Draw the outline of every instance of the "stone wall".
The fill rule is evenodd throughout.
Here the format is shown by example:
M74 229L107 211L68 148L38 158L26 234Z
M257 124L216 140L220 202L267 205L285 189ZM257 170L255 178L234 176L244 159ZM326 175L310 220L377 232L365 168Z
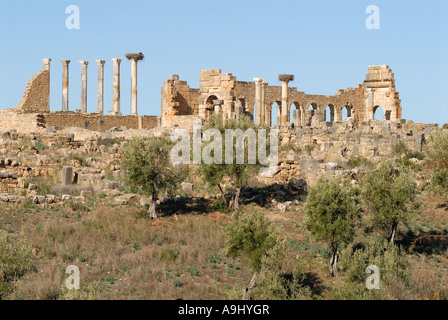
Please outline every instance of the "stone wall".
M4 132L5 131L15 130L22 133L40 132L44 130L45 126L44 120L42 115L37 113L19 112L14 109L7 109L5 110L0 110L0 131Z
M73 112L59 112L44 113L45 123L45 127L58 127L59 130L68 127L79 127L95 131L105 131L115 127L119 128L124 127L131 129L151 129L160 126L160 117L154 116L121 116L103 115L92 113L85 114ZM141 127L139 127L139 119L141 119Z
M17 110L28 112L45 112L49 111L50 87L50 74L49 70L44 69L36 74L29 80L25 89L24 95L22 99L17 106Z
M399 159L401 155L394 155L394 147L402 143L408 150L420 153L424 152L424 145L425 137L431 133L439 125L435 124L407 123L404 119L394 121L384 121L370 120L357 124L353 118L348 118L345 122L333 124L324 124L310 128L301 128L297 129L283 128L280 132L280 143L282 152L279 158L279 170L271 179L280 182L286 182L294 177L303 178L311 185L316 182L318 178L323 177L331 179L337 176L348 176L354 173L345 167L348 160L358 157L362 157L369 160L375 165L387 159Z
M168 127L178 123L173 117L184 115L198 115L199 97L199 89L190 89L186 81L179 81L179 75L171 75L169 80L166 80L164 86L162 87L161 100L161 112L163 121L161 126Z

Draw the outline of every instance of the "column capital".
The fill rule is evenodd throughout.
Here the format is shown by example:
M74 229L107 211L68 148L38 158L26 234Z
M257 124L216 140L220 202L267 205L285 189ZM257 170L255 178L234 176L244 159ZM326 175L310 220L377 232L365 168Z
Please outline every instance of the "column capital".
M117 58L112 58L112 61L115 63L121 64L122 60L123 59Z
M266 86L268 85L268 82L267 81L263 81L262 84Z
M294 81L295 76L291 74L280 74L278 78L280 80L278 81L289 83L287 82Z
M262 78L253 78L253 81L258 84L259 83L263 82L265 80Z
M61 60L61 61L63 65L67 65L72 61L70 60Z
M78 62L80 63L82 67L87 67L89 63L89 61L83 60Z
M96 60L96 62L98 65L99 66L104 66L104 65L106 62L106 60Z
M45 70L49 70L50 66L51 59L47 58L44 58L43 60L44 68Z

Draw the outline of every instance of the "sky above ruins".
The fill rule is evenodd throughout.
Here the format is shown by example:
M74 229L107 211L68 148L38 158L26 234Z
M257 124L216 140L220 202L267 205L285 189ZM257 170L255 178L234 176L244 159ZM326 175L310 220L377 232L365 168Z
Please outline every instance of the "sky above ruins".
M131 63L123 56L130 52L143 52L147 58L138 64L138 114L160 115L161 87L170 74L177 74L192 87L199 87L199 70L220 68L224 72L230 72L242 81L251 81L255 77L262 77L272 85L280 85L277 78L280 73L295 74L295 81L290 84L309 94L334 95L337 89L353 88L364 81L368 65L389 65L395 74L396 86L402 101L403 117L417 122L448 123L448 103L446 97L448 87L448 0L415 1L411 0L344 0L340 1L328 0L301 1L297 0L225 0L182 0L160 1L135 0L131 2L122 0L70 1L55 0L25 1L1 0L0 5L0 37L2 69L0 73L0 109L16 107L22 97L27 81L42 68L42 58L51 58L51 110L62 110L62 59L70 60L69 110L80 108L81 74L80 60L89 60L88 73L88 112L94 112L97 107L97 59L107 60L105 67L105 113L112 109L112 58L122 58L121 71L121 109L124 114L130 114L130 83ZM366 21L370 15L365 10L370 5L376 5L380 11L380 29L367 29ZM68 5L76 5L79 9L79 29L68 29L66 24Z

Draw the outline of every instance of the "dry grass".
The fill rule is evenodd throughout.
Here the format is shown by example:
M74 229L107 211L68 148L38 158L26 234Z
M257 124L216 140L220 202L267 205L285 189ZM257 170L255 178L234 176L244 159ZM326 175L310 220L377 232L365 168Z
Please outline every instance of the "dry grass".
M20 237L33 244L36 254L34 263L38 272L27 273L18 284L11 298L40 299L88 298L101 299L224 299L226 294L226 286L230 287L236 282L244 282L248 276L247 269L241 263L221 256L220 251L224 246L223 235L224 227L221 219L213 219L207 216L196 215L169 217L163 219L163 224L153 225L151 221L141 218L137 209L129 209L124 212L120 209L108 207L102 203L91 213L67 212L65 216L58 212L50 212L21 213ZM64 272L66 267L73 264L79 266L81 273L81 292L73 297L62 286L67 276ZM165 258L167 252L176 252L176 256L170 259ZM18 228L19 221L15 221L16 228Z
M154 222L146 219L146 213L133 206L113 207L108 199L97 199L88 203L90 211L73 210L68 207L44 209L32 204L21 207L0 204L0 231L6 231L12 239L18 239L29 246L33 253L33 267L14 283L14 290L5 298L16 299L226 299L233 288L249 282L251 274L244 259L233 260L223 256L221 252L225 244L224 233L228 215L213 212L209 214L190 213L167 216ZM334 298L337 291L345 285L344 273L340 272L335 278L328 275L328 259L325 245L314 242L303 226L304 215L299 204L293 211L280 212L273 207L265 210L274 225L282 229L282 238L288 238L288 246L282 273L289 273L299 265L306 275L306 285L311 287L315 298L326 299ZM416 248L414 254L408 254L410 261L411 277L407 283L399 281L371 297L378 299L446 299L448 258L445 247ZM424 233L443 233L448 221L446 210L432 194L425 192L420 197L424 205L416 223L422 224ZM81 273L81 291L69 291L63 287L66 279L65 268L70 265L79 266ZM406 248L419 233L414 224L407 226L402 225L397 240ZM355 241L362 242L377 238L379 233L364 234L361 227ZM414 234L407 240L408 227ZM201 188L199 180L189 180ZM194 192L205 194L203 188ZM251 205L243 206L243 210L248 210Z

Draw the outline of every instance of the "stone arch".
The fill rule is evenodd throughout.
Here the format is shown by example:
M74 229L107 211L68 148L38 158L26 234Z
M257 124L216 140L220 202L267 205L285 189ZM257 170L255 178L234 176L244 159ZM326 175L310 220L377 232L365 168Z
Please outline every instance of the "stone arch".
M342 119L349 117L352 117L353 106L347 103L348 104L345 104L341 111L342 117Z
M269 104L270 106L270 126L274 126L279 124L278 123L281 117L281 105L282 105L281 101L276 101Z
M241 102L241 105L244 109L246 112L246 99L244 98L240 98L236 101Z
M214 105L213 101L215 100L219 100L219 98L217 95L211 94L205 100L204 107L205 105L205 119L208 120L211 115L214 111Z
M382 107L378 105L373 108L373 119L382 121L387 120L387 117L390 121L390 113L389 111L389 116L388 118L387 115L387 111Z
M289 107L289 115L288 119L289 122L294 123L294 110L298 110L300 113L300 104L297 102L292 102Z
M325 121L328 122L334 122L335 120L335 111L336 109L334 105L330 103L331 104L327 104L327 106L325 108Z

